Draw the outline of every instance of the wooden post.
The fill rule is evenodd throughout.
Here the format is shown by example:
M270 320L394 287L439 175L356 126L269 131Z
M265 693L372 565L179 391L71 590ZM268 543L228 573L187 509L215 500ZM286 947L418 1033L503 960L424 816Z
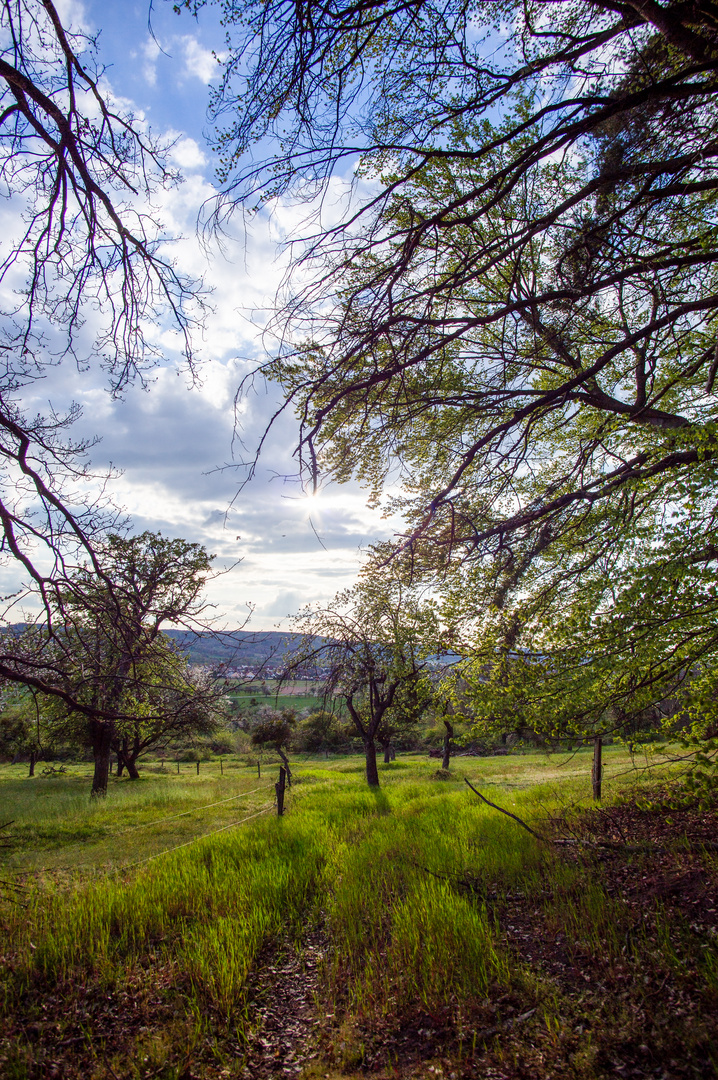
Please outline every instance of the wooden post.
M284 767L280 767L279 774L279 781L275 784L275 788L277 803L277 810L278 816L282 816L284 808L284 801L286 781L286 772Z
M199 759L196 763L196 767L197 775L199 775L200 769L200 764Z
M451 747L451 741L454 734L453 727L448 720L444 719L444 723L446 731L444 736L443 747L442 770L449 770L450 765Z
M222 776L223 774L223 760L220 756L220 770Z
M259 760L257 762L258 778L261 779L261 764Z
M180 763L178 759L176 763L177 765L177 772L179 775L180 771Z
M593 797L594 801L601 801L602 777L602 737L597 735L594 739L594 748L592 770L592 779Z

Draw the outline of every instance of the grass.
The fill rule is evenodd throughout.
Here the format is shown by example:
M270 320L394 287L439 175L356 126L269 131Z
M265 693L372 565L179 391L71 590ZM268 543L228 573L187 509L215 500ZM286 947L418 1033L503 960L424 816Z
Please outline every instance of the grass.
M302 680L296 680L279 683L274 680L267 680L264 690L261 685L252 685L230 690L229 695L239 708L250 709L263 705L269 706L275 709L292 709L298 713L305 709L320 710L326 706L325 697L311 692L312 684Z
M575 1063L566 1075L590 1078L604 1076L604 1042L614 1044L624 1029L636 1040L628 1017L635 993L648 994L638 968L681 982L689 962L706 994L715 993L718 954L714 939L697 944L665 914L626 933L633 916L620 896L611 896L598 863L564 856L477 800L461 781L464 774L498 803L536 824L551 813L574 814L590 793L590 753L582 752L568 760L532 753L507 757L455 759L451 780L435 780L436 762L409 755L381 768L381 790L368 790L359 758L297 761L286 817L260 812L271 796L269 769L259 792L256 771L234 761L193 772L148 773L141 782L114 781L104 802L88 799L88 766L75 766L60 778L29 780L14 766L0 766L0 790L18 845L8 853L3 876L14 874L26 885L26 907L8 904L2 909L3 957L0 1075L11 1077L229 1077L285 1075L275 1059L295 1040L304 1077L349 1076L368 1069L385 1076L485 1075L547 1076L567 1052ZM631 987L629 997L576 995L554 970L557 938L564 940L562 966ZM625 789L630 758L621 748L606 752L607 791ZM282 1005L282 1036L270 1055L273 999L283 1000L306 982L303 1007ZM715 1061L712 1039L694 1022L690 1038L705 1061ZM574 1047L576 1031L594 1023L603 1009L603 1035ZM509 1060L512 1052L526 1059L526 1072ZM309 964L313 941L322 962Z

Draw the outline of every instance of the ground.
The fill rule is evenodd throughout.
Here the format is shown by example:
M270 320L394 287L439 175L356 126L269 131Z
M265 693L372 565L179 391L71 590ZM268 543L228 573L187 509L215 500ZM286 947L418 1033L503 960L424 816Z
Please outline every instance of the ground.
M535 754L492 760L454 759L450 780L435 779L435 764L412 758L384 768L380 794L365 791L358 759L300 763L286 820L255 812L264 791L240 797L245 825L193 843L192 782L155 774L140 794L125 781L114 806L94 811L107 836L78 840L76 830L90 829L90 812L57 789L54 800L38 785L33 798L68 805L62 819L66 844L25 807L25 860L78 860L82 847L105 869L114 836L115 863L128 860L143 818L159 844L184 843L188 847L112 875L79 870L13 878L27 885L26 909L2 908L5 1005L0 1022L0 1075L10 1077L303 1078L518 1078L707 1077L718 1073L718 809L712 801L676 800L676 785L636 786L623 751L608 755L606 799L599 809L587 802L589 757L579 755L567 779L565 763ZM213 825L223 828L234 790L257 788L256 779L240 769L193 780L197 805L215 804ZM542 833L542 841L476 799L461 781L464 771L475 785ZM24 782L6 774L0 781L16 792ZM164 783L162 814L150 798ZM10 851L8 867L19 869L20 852Z

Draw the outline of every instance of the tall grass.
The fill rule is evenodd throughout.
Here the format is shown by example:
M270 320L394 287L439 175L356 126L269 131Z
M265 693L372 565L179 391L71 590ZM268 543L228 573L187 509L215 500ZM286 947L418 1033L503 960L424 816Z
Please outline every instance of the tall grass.
M510 820L477 801L464 785L430 780L436 765L425 762L384 768L380 792L366 789L358 762L304 764L286 818L262 817L120 873L73 878L63 887L42 878L30 885L28 909L7 911L9 965L4 978L5 1007L14 1008L23 997L54 984L119 988L137 968L165 972L173 990L198 1017L209 1014L244 1030L248 982L265 949L301 941L307 926L323 925L332 945L322 973L326 992L352 1014L378 1016L412 1010L462 1012L498 988L518 984L525 974L498 941L490 906L501 895L537 892L549 869L554 892L547 919L579 941L607 942L617 955L622 945L612 904L599 888L583 888L580 868L556 862L555 854ZM134 784L95 807L66 789L57 823L102 824L116 830L118 808L126 825L162 810L174 810L257 781L247 775L229 782L206 781L202 787L159 778L143 787ZM531 820L557 802L549 787L521 787L513 762L470 763L472 781L494 779L494 798ZM562 799L580 795L588 776L564 783ZM514 776L514 791L498 791L499 776ZM38 808L26 818L28 825L46 820Z
M470 802L464 792L399 781L382 793L369 792L360 781L350 780L338 791L335 782L318 779L300 791L292 813L284 819L266 818L179 850L124 875L115 874L53 890L38 884L31 892L30 908L16 922L13 935L17 956L15 987L27 990L39 980L44 984L80 980L106 986L121 982L126 972L143 958L157 965L174 964L177 987L227 1017L243 1008L247 978L265 944L295 935L323 911L337 945L326 978L348 982L355 1007L381 1011L398 1006L411 994L428 1009L443 1000L483 993L490 982L507 977L506 963L496 954L489 922L479 899L430 874L447 870L487 881L495 875L500 858L509 875L544 857L530 837Z

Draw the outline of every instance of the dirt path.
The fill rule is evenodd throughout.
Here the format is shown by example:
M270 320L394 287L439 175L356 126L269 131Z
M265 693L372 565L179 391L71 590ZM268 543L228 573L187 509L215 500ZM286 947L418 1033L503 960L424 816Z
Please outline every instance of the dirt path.
M328 948L328 936L322 927L306 933L299 945L287 942L278 950L274 947L262 956L248 988L247 997L250 1003L249 1018L252 1032L247 1041L243 1074L245 1078L296 1076L319 1056L318 1046L320 1020L317 1007L320 968Z

